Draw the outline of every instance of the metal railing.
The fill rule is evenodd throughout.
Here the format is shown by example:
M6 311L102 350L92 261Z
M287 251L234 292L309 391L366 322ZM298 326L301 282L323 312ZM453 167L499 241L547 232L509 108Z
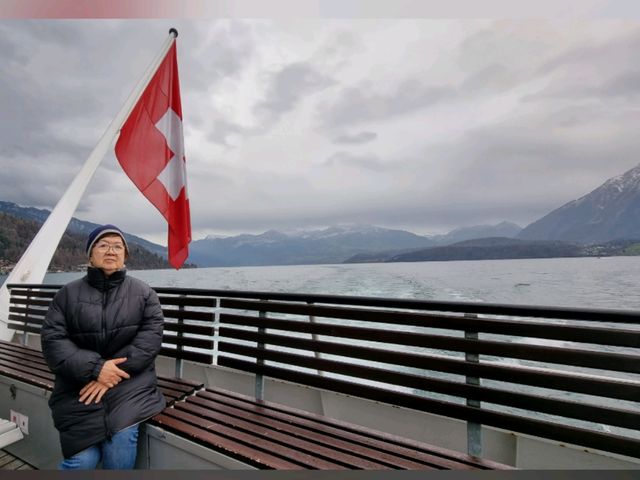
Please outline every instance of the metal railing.
M480 456L483 425L633 457L640 458L640 312L413 300L363 297L156 287L167 320L165 331L178 331L179 336L170 336L176 347L162 352L178 359L214 363L223 366L256 373L256 397L264 395L263 377L272 377L466 421L468 426L468 452ZM57 286L29 285L10 285L14 329L24 320L25 332L35 333L37 322L33 319L35 302L41 315ZM215 322L220 326L212 344Z

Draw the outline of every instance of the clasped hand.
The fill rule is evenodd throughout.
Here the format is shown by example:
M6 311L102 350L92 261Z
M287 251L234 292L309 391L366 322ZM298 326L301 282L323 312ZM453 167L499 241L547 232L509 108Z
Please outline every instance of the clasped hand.
M104 395L109 389L114 387L124 379L130 378L129 374L121 369L117 366L127 360L127 358L122 357L105 361L97 379L90 382L83 387L80 391L79 401L88 405L93 401L98 404Z

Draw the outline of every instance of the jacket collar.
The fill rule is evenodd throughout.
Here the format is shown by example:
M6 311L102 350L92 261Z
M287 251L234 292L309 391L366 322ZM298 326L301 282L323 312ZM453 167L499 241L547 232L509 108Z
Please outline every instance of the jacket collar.
M108 276L100 269L90 266L87 270L87 282L93 287L102 292L107 291L119 285L124 281L126 274L126 269L119 270Z

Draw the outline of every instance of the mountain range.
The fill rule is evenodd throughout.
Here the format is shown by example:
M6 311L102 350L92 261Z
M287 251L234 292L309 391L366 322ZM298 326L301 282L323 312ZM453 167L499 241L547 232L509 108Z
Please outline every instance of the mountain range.
M504 222L494 225L481 225L456 229L446 234L425 236L402 230L366 225L339 225L323 229L288 232L270 230L260 234L244 234L226 237L212 236L191 242L189 262L201 267L278 265L389 261L410 261L440 259L507 258L521 258L629 253L634 250L634 240L640 239L640 165L623 174L608 180L592 192L553 211L522 229L514 223ZM41 223L48 217L50 211L0 201L0 212ZM166 259L166 248L125 232L126 240ZM68 234L85 235L98 225L73 218L67 230Z
M8 214L20 219L31 220L39 224L43 224L46 220L51 212L45 209L40 209L32 207L23 207L11 202L0 201L0 212ZM126 240L130 244L136 244L150 252L165 258L167 257L166 247L154 243L137 236L124 232ZM67 228L66 233L85 237L99 225L94 223L85 221L72 217Z
M24 251L41 227L39 222L30 218L22 218L0 211L0 274L4 274L10 271L22 255ZM66 231L60 241L49 265L49 271L62 271L85 270L88 261L85 251L86 234L72 233ZM131 256L127 260L127 267L134 270L145 269L155 269L170 268L167 260L156 254L149 251L137 243L129 242Z
M557 240L587 244L593 244L622 239L640 239L640 164L625 173L610 179L587 195L567 203L524 228L517 236L522 239L533 240Z

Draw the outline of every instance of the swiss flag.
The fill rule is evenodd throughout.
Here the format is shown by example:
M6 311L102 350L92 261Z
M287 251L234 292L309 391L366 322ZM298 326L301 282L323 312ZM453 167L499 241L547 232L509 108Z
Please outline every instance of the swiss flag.
M191 239L190 211L187 187L181 105L177 62L176 45L175 40L160 65L121 129L120 135L115 147L116 156L124 171L143 194L162 214L168 222L168 260L174 268L179 269L188 257L188 246Z

